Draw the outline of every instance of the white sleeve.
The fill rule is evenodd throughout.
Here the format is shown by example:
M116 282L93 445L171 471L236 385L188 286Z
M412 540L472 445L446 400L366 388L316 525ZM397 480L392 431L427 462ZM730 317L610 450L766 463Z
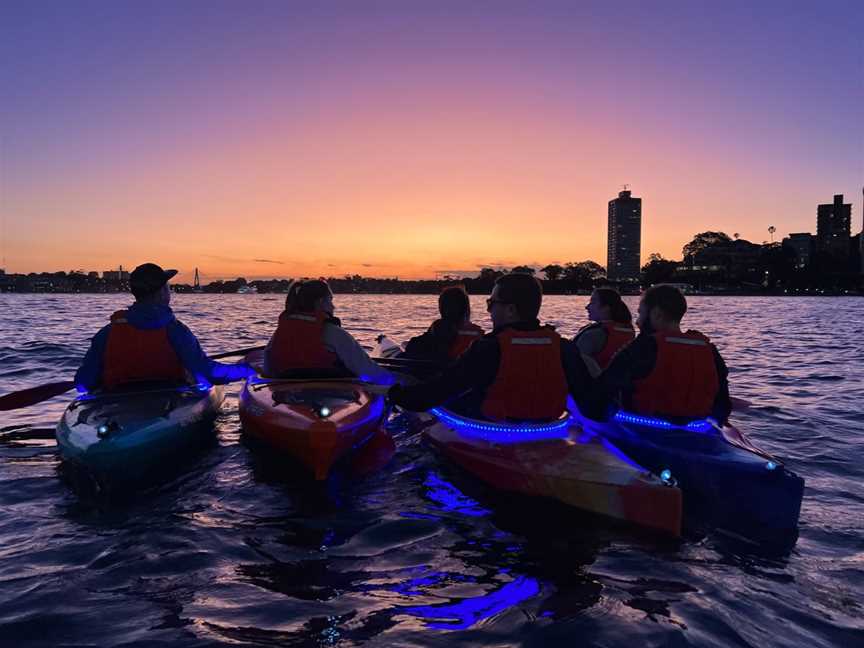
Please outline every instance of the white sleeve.
M354 338L351 334L340 327L329 323L324 325L323 339L325 347L334 352L347 369L364 381L376 384L385 385L395 384L396 380L392 373L376 364Z

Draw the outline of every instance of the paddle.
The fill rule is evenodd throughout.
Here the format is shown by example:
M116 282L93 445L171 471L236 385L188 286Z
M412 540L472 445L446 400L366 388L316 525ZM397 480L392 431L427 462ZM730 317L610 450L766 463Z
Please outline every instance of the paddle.
M8 411L30 406L49 399L66 392L74 387L74 382L70 381L57 382L49 383L27 389L14 392L0 397L0 411Z
M0 396L0 411L8 411L25 408L39 403L69 391L75 386L73 381L61 381L49 383ZM263 349L263 346L257 346L208 356L213 360L236 356L244 356L251 351Z
M295 384L310 384L327 383L356 384L362 387L366 392L377 394L386 395L392 385L381 385L365 382L358 378L344 377L335 377L331 378L266 378L257 380L252 386L253 390L261 389L269 385Z

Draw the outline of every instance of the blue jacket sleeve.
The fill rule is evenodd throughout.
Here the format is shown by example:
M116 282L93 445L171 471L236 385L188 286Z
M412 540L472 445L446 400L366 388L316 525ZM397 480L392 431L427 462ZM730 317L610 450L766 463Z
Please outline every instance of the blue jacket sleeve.
M241 363L235 364L224 364L209 359L203 351L197 339L187 327L178 321L174 321L168 328L169 341L186 369L192 374L196 381L214 384L223 384L242 379L255 373L249 365Z
M111 325L107 325L94 335L82 362L75 375L74 380L76 388L79 393L86 393L95 389L100 385L103 368L103 359Z

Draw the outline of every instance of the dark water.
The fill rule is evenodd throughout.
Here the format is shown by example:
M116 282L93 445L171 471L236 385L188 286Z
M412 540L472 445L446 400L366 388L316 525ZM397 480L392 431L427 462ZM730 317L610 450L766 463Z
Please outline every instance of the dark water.
M758 554L711 535L672 542L576 514L562 506L497 497L432 455L400 418L391 422L399 450L382 471L362 481L337 480L317 490L241 443L235 385L217 423L218 441L168 484L125 503L109 505L79 498L59 479L52 429L66 405L63 397L25 411L0 414L0 645L278 646L421 645L573 645L864 646L864 299L692 299L687 323L714 338L731 367L733 393L756 404L735 419L757 444L780 456L807 481L799 541L789 554ZM0 393L71 376L91 334L126 300L121 296L0 295ZM211 353L252 345L265 340L281 302L280 296L186 296L176 297L174 307ZM367 343L381 330L400 340L424 328L435 314L432 297L336 296L344 325ZM583 324L585 297L550 297L543 316L568 334Z

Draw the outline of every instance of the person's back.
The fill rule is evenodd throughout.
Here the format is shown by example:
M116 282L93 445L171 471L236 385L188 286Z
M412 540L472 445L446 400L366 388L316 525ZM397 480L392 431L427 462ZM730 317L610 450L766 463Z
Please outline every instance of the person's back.
M580 353L582 353L591 374L596 377L602 370L606 369L617 352L635 339L630 311L617 292L609 288L597 288L593 293L586 307L588 316L592 323L580 330L573 340Z
M207 358L192 332L176 319L169 305L171 293L167 282L177 273L149 263L138 267L130 274L130 287L136 300L129 308L115 312L107 325L94 336L83 362L76 373L75 384L79 391L84 392L100 389L111 390L142 382L187 383L224 383L250 375L251 369L244 364L230 365L215 362Z
M278 325L265 350L264 374L271 377L292 376L355 376L367 381L383 384L392 384L393 375L375 364L353 337L341 327L341 323L334 315L333 294L324 280L307 280L293 284L286 299L286 309L279 317Z
M724 422L731 409L728 392L728 371L718 351L706 336L697 331L681 331L680 322L687 308L686 299L675 287L661 284L646 291L640 303L639 312L640 334L635 341L620 351L599 379L608 393L618 393L624 408L640 414L665 417L697 418L711 415Z
M439 296L438 303L440 318L435 321L426 332L409 340L401 357L429 361L444 367L463 354L473 343L483 335L483 329L470 321L470 302L463 286L459 285L446 287Z
M567 355L561 337L550 327L541 325L537 318L542 298L542 290L538 281L529 275L511 274L498 279L487 304L494 326L492 332L475 341L455 364L430 381L416 385L391 387L390 398L394 403L410 410L421 411L443 404L460 413L493 420L551 420L561 415L566 408L568 389Z

